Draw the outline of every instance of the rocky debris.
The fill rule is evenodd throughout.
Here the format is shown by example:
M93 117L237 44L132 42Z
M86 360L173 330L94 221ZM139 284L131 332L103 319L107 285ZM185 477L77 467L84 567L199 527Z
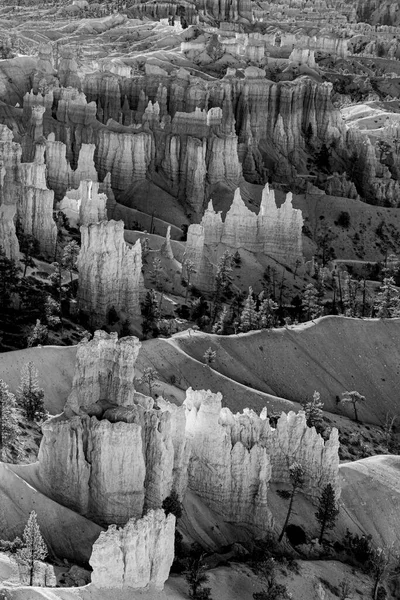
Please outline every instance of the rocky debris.
M200 224L189 225L186 250L186 257L199 266L193 278L193 283L201 289L212 291L216 265L219 257L226 248L233 252L241 249L269 256L287 266L294 267L297 261L303 262L302 245L302 233L303 219L301 210L292 208L292 193L287 194L285 202L278 208L276 204L274 192L267 184L263 190L262 199L258 215L247 208L241 197L239 187L235 192L232 204L223 222L220 213L215 213L211 200Z
M112 307L120 314L131 321L140 316L140 295L143 285L141 246L139 239L133 247L124 242L124 222L111 220L107 222L94 223L81 227L82 243L78 260L79 280L78 301L80 310L89 315L94 326L101 326L106 323L109 311Z
M106 531L101 533L94 545L90 560L90 564L93 569L92 576L92 583L95 587L113 589L145 589L162 590L167 579L174 557L175 516L170 513L167 517L162 509L149 511L144 517L136 520L131 518L122 529L112 525Z

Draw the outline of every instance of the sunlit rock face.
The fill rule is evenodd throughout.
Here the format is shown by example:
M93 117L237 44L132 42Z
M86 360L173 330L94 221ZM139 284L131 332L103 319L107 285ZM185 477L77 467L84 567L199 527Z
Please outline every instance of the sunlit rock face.
M38 240L40 251L46 256L53 257L56 240L56 228L53 218L54 193L46 187L46 167L44 159L44 146L39 143L35 145L35 153L33 162L27 163L21 163L22 149L20 144L13 142L13 133L4 125L0 125L0 209L2 216L0 227L0 243L9 257L16 259L18 255L19 247L15 232L15 222L17 218L22 232L27 235L32 235Z
M133 589L147 589L162 590L167 579L174 557L175 517L171 514L167 517L162 509L149 511L142 519L130 519L125 526L119 529L114 526L110 526L107 531L101 533L93 546L93 550L90 560L90 564L93 569L91 580L93 585L98 588Z
M107 205L108 199L106 193L99 193L99 182L88 180L82 180L78 188L67 191L65 196L58 204L58 209L62 211L67 217L71 226L86 225L102 221L107 220Z
M101 331L96 333L93 341L81 343L78 348L76 370L72 390L63 414L48 420L43 426L43 437L39 454L39 477L45 492L53 499L102 525L116 523L122 526L132 518L139 519L147 509L160 509L164 500L174 489L183 500L187 489L197 494L205 504L227 522L243 527L261 536L273 528L273 518L268 503L268 488L271 483L290 483L289 468L293 462L301 462L305 471L304 494L313 502L317 500L324 485L331 482L338 497L340 490L338 475L338 435L334 428L329 440L325 442L315 429L307 427L304 412L282 414L275 429L271 427L265 409L259 416L249 409L235 415L227 408L222 408L222 396L209 391L188 389L185 402L178 407L158 397L156 406L152 399L134 391L135 366L141 343L134 337L121 338Z
M258 215L247 208L241 197L239 188L236 190L232 204L223 222L220 213L215 213L211 200L200 224L190 225L188 232L186 254L187 258L193 261L198 267L193 279L196 286L211 292L215 274L215 267L221 254L227 249L233 252L241 249L270 256L282 264L293 267L299 262L303 262L302 245L302 235L303 219L301 210L292 208L292 193L288 194L284 203L278 209L276 205L274 192L266 185L263 192L260 208Z
M78 301L80 309L90 316L95 326L100 326L106 323L108 312L113 307L119 314L123 313L125 318L132 320L140 316L140 293L143 287L141 246L139 240L133 247L124 242L124 225L122 221L112 221L96 223L81 227L82 240L80 253L78 259L79 281Z

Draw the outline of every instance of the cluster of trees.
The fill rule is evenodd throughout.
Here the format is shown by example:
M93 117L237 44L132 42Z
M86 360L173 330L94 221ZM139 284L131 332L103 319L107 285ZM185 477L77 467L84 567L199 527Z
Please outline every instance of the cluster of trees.
M2 309L0 320L3 336L10 327L14 328L18 323L25 332L28 325L26 340L28 346L32 346L46 342L50 329L57 328L63 330L63 322L64 302L71 298L75 297L76 289L74 277L79 249L79 245L75 240L71 240L61 248L60 243L62 236L61 222L55 221L58 226L57 244L51 273L43 272L40 278L31 276L28 272L28 268L35 267L34 257L38 256L38 241L32 236L19 232L20 249L23 254L22 263L24 267L22 270L17 262L7 257L0 245L0 302ZM67 272L70 278L69 283L64 280Z
M20 385L15 396L10 390L6 383L0 378L0 460L4 461L18 460L23 450L21 440L22 436L20 423L23 416L30 422L41 423L47 416L44 403L44 391L40 387L38 383L38 372L33 362L30 361L22 367Z

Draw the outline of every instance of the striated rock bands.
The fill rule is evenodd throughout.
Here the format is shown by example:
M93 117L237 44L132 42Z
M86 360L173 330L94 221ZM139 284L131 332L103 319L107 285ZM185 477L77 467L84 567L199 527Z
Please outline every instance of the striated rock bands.
M304 493L313 501L319 496L321 487L330 482L339 496L340 490L338 476L338 435L335 429L326 443L313 428L307 428L304 412L282 414L275 429L270 426L265 409L260 416L248 410L234 416L228 408L222 408L222 395L188 389L184 404L178 407L158 397L156 408L152 399L134 391L134 365L141 345L136 338L117 339L116 335L98 331L92 341L80 343L77 354L77 365L72 390L63 415L48 420L43 427L43 437L39 454L39 475L46 492L51 498L100 524L125 524L131 517L140 518L146 509L159 509L164 499L175 489L181 499L189 487L213 510L228 522L244 526L260 536L272 528L273 520L268 504L268 488L270 483L289 483L289 466L296 461L303 463L306 474Z
M139 239L133 247L124 242L124 225L122 221L117 221L112 221L96 223L81 227L82 241L81 250L78 258L79 284L78 300L80 309L89 315L95 327L103 325L106 321L109 310L113 307L126 318L132 320L140 316L140 304L139 299L140 291L143 287L141 247Z
M93 569L91 581L94 586L101 588L122 588L141 589L146 588L158 590L162 590L174 558L174 543L175 517L171 514L166 517L163 510L158 509L149 511L143 518L136 520L130 519L124 527L119 529L114 526L109 527L106 532L102 532L94 545L90 563Z
M284 203L278 209L276 205L274 192L266 185L263 191L262 199L258 216L245 206L238 189L236 190L232 204L223 223L220 213L215 213L211 200L200 225L195 224L189 227L187 240L186 257L199 266L194 277L194 283L202 289L209 289L214 279L213 272L222 248L234 251L241 249L270 256L282 264L293 267L297 261L303 261L302 246L302 233L303 219L301 211L292 207L292 194L288 193Z

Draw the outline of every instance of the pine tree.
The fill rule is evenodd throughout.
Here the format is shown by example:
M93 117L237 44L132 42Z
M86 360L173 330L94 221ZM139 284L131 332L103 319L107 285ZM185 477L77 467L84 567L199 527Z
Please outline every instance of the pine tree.
M36 324L31 327L27 340L27 347L31 347L36 346L40 344L44 344L47 340L48 336L48 329L46 325L43 325L39 319L37 319Z
M228 312L228 308L225 306L219 315L217 322L214 325L212 329L213 333L223 335L226 333L226 327L228 319L229 314Z
M153 384L156 379L157 379L158 375L157 371L154 369L150 367L146 367L144 370L139 382L148 386L149 392L149 394L152 398L153 390Z
M203 356L207 365L209 366L213 363L215 362L216 356L216 351L213 351L211 347L209 347L205 352Z
M258 315L256 307L256 303L253 297L253 291L251 287L249 287L249 292L247 297L244 303L244 306L240 316L240 323L239 330L243 332L247 332L251 330L257 329L258 325Z
M217 268L217 272L215 280L214 302L213 315L213 324L220 309L222 295L229 292L232 284L232 263L233 257L231 253L227 250L221 257L218 262Z
M289 498L289 505L288 510L284 524L279 537L277 541L281 542L287 528L291 514L293 506L294 498L296 494L304 485L304 475L305 475L303 466L299 463L295 462L289 467L289 475L292 488L290 492L283 491L280 495L284 498Z
M70 279L71 285L73 280L73 271L76 267L78 257L80 250L78 243L74 239L64 247L61 262L61 264L64 269L69 271L70 275Z
M211 589L207 587L202 586L210 580L206 572L206 567L203 553L199 556L193 556L188 559L188 568L185 577L189 585L189 597L194 599L203 600L211 600Z
M60 303L55 300L52 296L48 295L45 300L44 307L45 315L47 324L50 328L60 324L61 322L60 313L61 315L61 307Z
M361 395L358 391L346 391L342 393L341 403L350 403L353 405L355 420L356 422L360 421L358 419L357 404L360 403L364 403L366 400L365 396Z
M7 452L18 456L19 448L20 429L18 423L18 414L15 396L10 392L6 383L0 378L0 461L7 461Z
M270 298L264 298L264 292L261 292L259 297L260 304L258 312L258 319L260 328L269 328L273 327L276 321L276 316L275 314L278 309L278 305L275 301Z
M319 499L318 509L314 515L321 526L319 537L319 543L322 544L324 534L326 530L334 528L339 512L337 505L335 493L333 487L330 483L325 485Z
M322 308L320 302L319 295L318 291L314 285L310 283L306 287L302 299L302 305L304 312L305 310L307 320L314 319L322 314Z
M375 310L376 308L378 318L391 318L400 316L400 294L395 285L393 277L383 278L383 282L379 292L375 299Z
M24 365L21 372L21 382L17 392L17 397L24 411L26 416L29 421L40 421L47 415L44 404L44 391L39 387L38 380L38 372L33 362L30 361Z
M324 404L320 400L320 393L315 390L312 400L308 402L302 403L303 409L305 413L307 425L309 427L314 427L318 430L322 424L323 418L323 408Z
M0 306L2 310L8 308L10 304L12 294L16 291L19 281L19 276L20 270L15 261L7 257L2 246L0 246Z
M157 321L159 317L159 306L153 289L150 289L146 294L145 299L141 305L141 313L143 318L142 323L142 327L143 335L146 336L150 331L156 329Z
M46 557L48 553L47 547L41 534L37 521L37 515L35 511L31 511L28 521L23 534L23 541L24 547L16 553L18 558L23 564L28 565L30 582L29 585L32 586L36 567L35 562L38 561L43 561Z
M33 235L20 233L19 236L17 232L20 247L20 251L24 254L22 261L24 265L23 277L25 278L28 266L34 268L35 264L32 258L33 255L37 255L39 252L39 243L37 239Z

